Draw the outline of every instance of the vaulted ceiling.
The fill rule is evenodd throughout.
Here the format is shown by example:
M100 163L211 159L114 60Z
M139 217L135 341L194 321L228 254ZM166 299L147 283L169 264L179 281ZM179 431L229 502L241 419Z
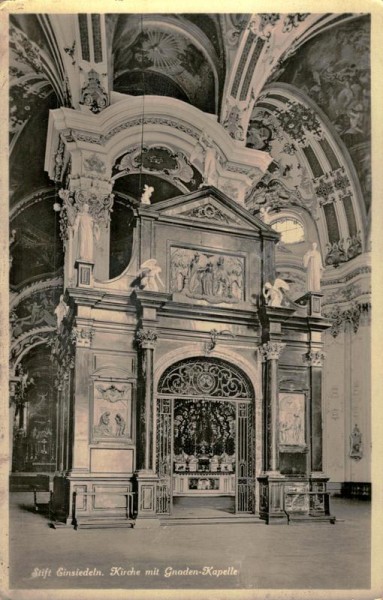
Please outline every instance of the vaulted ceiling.
M27 281L56 273L62 263L58 225L51 208L58 190L43 169L49 110L63 106L82 111L81 98L88 57L100 65L101 84L106 94L118 100L118 94L146 97L151 95L172 97L211 115L240 146L268 152L273 159L265 176L247 190L248 209L254 210L277 188L286 198L286 205L297 205L310 212L334 201L343 201L348 236L360 229L364 243L368 236L370 203L370 122L369 17L361 14L260 14L192 14L35 15L13 14L10 18L10 191L12 229L16 229L11 283L17 289ZM116 213L120 214L127 198L138 200L143 182L131 175L116 180ZM144 181L157 186L157 200L177 195L180 191L171 180L154 172ZM329 241L343 233L332 230L334 213L328 208L320 213ZM169 166L174 158L162 148L157 159ZM190 178L190 186L198 187L202 175L196 170ZM30 253L28 268L19 268L25 251Z

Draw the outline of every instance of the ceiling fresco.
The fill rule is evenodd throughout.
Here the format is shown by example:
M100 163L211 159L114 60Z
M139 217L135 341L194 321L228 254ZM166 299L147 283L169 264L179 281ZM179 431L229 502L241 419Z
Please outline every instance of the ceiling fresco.
M46 199L28 208L17 216L11 223L11 239L10 252L12 260L10 272L10 280L11 286L16 286L36 278L44 278L59 271L63 263L63 248L59 233L59 221L53 209L51 200Z
M129 87L129 78L124 78L125 73L129 73L130 77L136 72L145 74L143 81L146 85L145 94L171 95L174 84L183 92L188 102L207 112L215 112L215 104L214 77L211 66L204 55L188 37L174 29L170 30L164 24L156 26L137 20L137 27L133 30L129 28L118 36L118 42L113 46L114 69L114 90L129 93L137 93L142 94L142 90L136 86ZM152 73L163 75L165 79L162 87L158 83L158 78L150 78ZM169 91L166 84L167 79L173 81L173 86L169 81ZM150 85L151 81L156 83L153 92Z
M9 75L10 81L9 104L10 113L9 117L10 135L10 143L15 135L19 133L30 118L41 101L51 94L53 89L45 73L44 66L41 55L41 50L38 44L30 41L23 31L11 24L9 31Z
M368 15L332 28L308 42L291 58L286 62L278 76L279 81L290 83L305 93L324 111L348 149L358 173L363 190L367 208L369 208L371 193L371 179L369 171L371 130L370 119L370 23Z

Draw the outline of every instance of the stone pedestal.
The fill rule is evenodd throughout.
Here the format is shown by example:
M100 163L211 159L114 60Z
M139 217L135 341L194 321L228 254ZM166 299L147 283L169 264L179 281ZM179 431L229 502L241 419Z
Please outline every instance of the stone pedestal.
M321 302L324 295L320 292L307 292L306 294L295 301L297 305L298 304L302 306L307 306L308 310L308 316L315 317L321 317Z
M75 261L75 266L77 270L77 286L81 288L89 288L93 287L94 283L93 271L94 267L94 263L90 261L87 261L79 259Z
M287 518L284 509L284 493L285 477L277 472L270 472L258 478L260 486L260 498L259 515L261 519L265 520L267 524L272 524L286 522Z
M156 510L156 496L158 476L152 471L141 470L134 474L134 485L136 493L135 526L137 528L150 528L159 527L160 523L157 517Z

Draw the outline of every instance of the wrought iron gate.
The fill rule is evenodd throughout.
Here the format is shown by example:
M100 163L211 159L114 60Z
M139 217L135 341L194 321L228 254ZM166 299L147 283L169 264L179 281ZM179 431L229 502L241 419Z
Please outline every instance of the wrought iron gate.
M157 401L157 437L156 441L157 449L157 471L159 478L157 485L157 514L170 514L172 506L172 434L173 430L172 417L173 400L166 398L159 398Z
M251 402L246 403L240 402L237 405L237 438L236 451L237 457L236 496L235 509L236 513L252 513L254 509L254 462L253 458L255 442L253 417L253 406Z
M252 513L254 509L254 489L255 481L254 468L255 464L254 457L255 448L254 397L252 387L246 376L234 366L218 359L207 357L183 360L168 368L161 377L158 388L157 411L157 471L159 478L157 490L157 514L171 514L172 506L173 464L173 423L174 401L190 400L217 401L229 401L236 404L236 441L235 445L236 461L236 476L235 509L236 513Z

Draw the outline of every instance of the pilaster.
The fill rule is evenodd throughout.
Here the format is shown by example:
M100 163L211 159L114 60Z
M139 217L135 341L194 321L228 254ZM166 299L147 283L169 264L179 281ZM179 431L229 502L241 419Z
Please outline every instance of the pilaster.
M157 328L158 323L157 312L171 297L171 295L153 291L144 290L135 292L139 314L139 327L136 334L136 340L140 353L140 370L141 392L138 410L137 463L138 469L134 478L137 496L136 515L136 526L143 527L155 527L160 523L156 517L157 507L157 483L158 477L155 471L155 441L154 422L155 416L154 393L154 370L155 350L159 334Z

